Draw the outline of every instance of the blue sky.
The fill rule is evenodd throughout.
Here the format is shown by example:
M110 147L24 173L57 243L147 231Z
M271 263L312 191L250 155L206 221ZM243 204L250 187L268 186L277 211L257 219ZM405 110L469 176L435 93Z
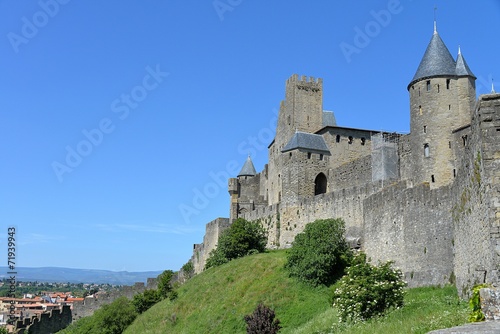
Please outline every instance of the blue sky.
M17 227L17 265L35 267L50 266L137 271L177 269L191 257L193 244L202 241L206 223L218 217L228 217L227 177L234 177L250 152L259 172L267 161L267 146L272 139L277 109L284 96L285 80L294 73L324 78L324 109L334 111L340 126L409 132L408 87L433 32L433 7L437 4L437 30L455 58L459 47L477 79L478 94L491 91L491 78L500 78L498 34L500 30L500 1L429 1L425 0L327 1L192 0L106 1L50 0L32 1L0 0L0 90L2 94L0 101L0 244L5 242L9 225Z

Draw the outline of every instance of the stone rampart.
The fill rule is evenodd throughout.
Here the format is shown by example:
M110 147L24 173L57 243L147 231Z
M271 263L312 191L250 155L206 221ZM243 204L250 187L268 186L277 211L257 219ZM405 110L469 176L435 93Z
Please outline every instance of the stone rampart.
M218 218L206 224L206 230L204 238L202 244L194 244L193 255L191 259L193 264L195 273L198 273L203 271L206 261L211 250L216 248L216 247L220 233L221 233L231 225L229 218Z
M394 265L402 270L410 287L428 285L446 284L453 280L452 224L450 210L450 192L448 187L431 190L428 183L421 184L412 188L407 188L407 183L403 181L388 187L364 200L364 226L363 249L375 265L379 261L395 261Z
M84 298L84 301L73 302L72 311L71 313L73 322L81 318L93 315L95 311L104 305L112 303L115 300L123 296L129 299L133 299L136 294L143 293L147 289L157 289L157 278L149 278L147 286L142 282L138 282L131 286L124 286L120 288L120 290L108 292L100 293L95 296L88 296Z
M461 148L460 161L456 179L452 189L453 202L451 206L454 226L454 270L456 277L458 290L462 297L467 297L474 284L483 283L499 284L500 280L500 135L500 94L480 96L470 127L470 139L464 131L455 132L455 144Z
M72 321L72 317L71 313L70 306L64 305L61 310L57 309L51 311L46 313L43 313L36 317L30 319L28 318L24 319L24 321L18 321L15 328L14 333L19 334L38 334L55 333L68 326Z

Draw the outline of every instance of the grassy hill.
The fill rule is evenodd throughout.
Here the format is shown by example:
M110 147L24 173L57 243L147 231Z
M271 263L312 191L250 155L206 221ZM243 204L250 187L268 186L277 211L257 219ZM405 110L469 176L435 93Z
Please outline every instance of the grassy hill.
M337 332L346 333L424 333L433 329L449 327L465 323L467 316L467 304L459 300L453 287L410 289L405 299L406 305L403 309L394 311L386 318L373 320L365 324L351 325L339 324L336 311L330 306L328 288L313 288L300 283L289 277L283 269L286 253L282 251L274 251L268 253L255 255L232 261L225 265L208 270L190 280L179 289L179 297L174 303L166 300L157 304L136 319L124 334L173 333L208 333L227 334L245 333L244 315L251 313L260 301L274 309L283 327L280 333L308 334Z

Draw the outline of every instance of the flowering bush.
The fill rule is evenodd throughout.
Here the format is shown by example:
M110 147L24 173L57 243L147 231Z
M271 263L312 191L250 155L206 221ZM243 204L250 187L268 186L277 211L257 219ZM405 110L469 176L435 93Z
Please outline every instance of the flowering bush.
M368 319L375 316L383 315L386 311L392 307L398 308L403 306L404 288L407 282L403 281L401 271L391 267L392 261L378 266L373 266L366 262L366 255L362 253L355 257L351 266L347 268L347 273L334 285L333 304L338 310L342 321L351 320L355 321Z

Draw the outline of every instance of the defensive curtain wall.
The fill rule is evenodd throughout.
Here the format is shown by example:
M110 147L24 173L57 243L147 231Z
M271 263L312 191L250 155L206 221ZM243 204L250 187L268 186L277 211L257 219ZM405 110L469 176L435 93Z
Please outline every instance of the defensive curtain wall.
M458 288L462 295L466 294L475 283L500 283L500 94L481 95L476 106L470 127L466 127L455 131L455 149L464 152L460 156L460 164L461 168L457 170L456 180L451 189L452 203L451 209L453 229L454 269Z
M142 293L147 289L157 289L157 278L148 278L146 286L142 281L130 286L124 286L118 291L107 292L98 294L98 297L88 296L82 301L77 301L72 303L72 307L64 304L61 310L56 309L47 313L43 313L33 318L27 318L17 321L14 328L14 333L19 334L23 334L27 333L34 334L39 334L54 333L66 327L72 322L84 317L90 316L98 309L104 305L112 303L115 300L124 296L131 300L137 293Z

